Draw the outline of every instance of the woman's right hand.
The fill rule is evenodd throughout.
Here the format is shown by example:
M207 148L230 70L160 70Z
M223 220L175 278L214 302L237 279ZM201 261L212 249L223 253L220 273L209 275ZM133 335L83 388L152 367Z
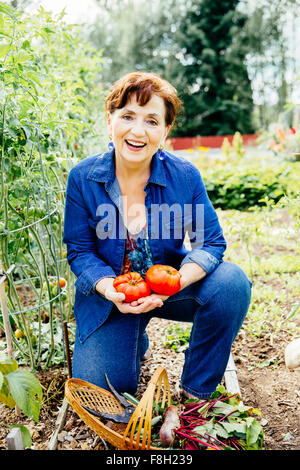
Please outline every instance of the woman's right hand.
M125 313L138 314L145 313L163 305L162 299L157 298L153 298L149 296L144 303L136 305L138 302L129 303L125 301L125 294L117 292L113 285L114 278L103 278L98 282L96 286L96 290L106 297L106 298L114 303L121 313Z

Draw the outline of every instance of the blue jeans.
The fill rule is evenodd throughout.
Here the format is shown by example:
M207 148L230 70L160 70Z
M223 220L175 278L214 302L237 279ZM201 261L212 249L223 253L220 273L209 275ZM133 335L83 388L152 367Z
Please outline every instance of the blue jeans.
M181 385L184 390L200 398L208 398L222 380L230 354L232 344L241 326L249 308L251 293L251 283L242 269L233 263L223 262L211 273L201 280L194 283L167 299L163 306L144 314L123 314L114 306L106 322L81 343L76 332L73 360L73 376L90 382L107 389L104 375L106 372L111 383L120 392L127 392L133 394L137 391L140 371L140 361L148 346L148 339L145 329L150 320L154 317L177 321L191 322L192 326L189 345L185 352L185 360L181 377Z

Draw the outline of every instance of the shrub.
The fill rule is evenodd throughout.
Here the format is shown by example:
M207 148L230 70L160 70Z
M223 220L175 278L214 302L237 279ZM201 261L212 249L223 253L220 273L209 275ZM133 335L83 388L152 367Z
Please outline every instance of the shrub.
M277 203L283 196L296 194L299 190L300 172L300 163L282 163L278 164L255 162L250 162L237 165L231 163L223 165L218 165L206 168L200 170L207 189L208 194L215 208L228 209L247 210L254 206L265 206L265 197Z

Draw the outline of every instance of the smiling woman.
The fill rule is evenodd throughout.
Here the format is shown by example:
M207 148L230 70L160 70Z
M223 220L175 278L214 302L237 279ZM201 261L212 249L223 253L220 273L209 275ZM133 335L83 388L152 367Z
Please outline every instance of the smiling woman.
M152 158L159 148L162 148L169 131L181 106L181 102L177 96L176 91L171 85L156 74L135 72L126 75L116 82L111 92L106 99L108 131L113 141L115 149L115 169L117 180L119 184L123 200L125 226L130 229L131 233L139 232L146 224L146 212L144 187L149 177Z
M158 147L163 146L167 135L170 129L170 125L166 126L165 121L165 108L163 99L155 94L145 105L141 106L138 102L135 96L130 98L125 108L117 109L112 113L108 112L108 125L109 131L115 146L116 168L118 174L123 170L123 178L130 178L130 171L136 171L141 172L150 167L151 160Z
M175 88L158 75L144 72L133 72L116 82L106 100L108 131L111 137L110 150L85 159L75 166L69 174L66 198L64 241L67 245L67 256L71 269L77 277L74 312L76 320L76 335L73 359L73 375L107 389L105 373L117 391L135 393L139 381L140 362L148 348L147 325L153 317L194 323L181 379L184 393L197 397L208 398L221 380L227 364L232 344L247 312L250 300L251 284L242 270L237 266L222 260L226 245L216 212L209 199L199 171L193 163L163 150L163 145L181 105ZM117 276L136 272L147 282L146 274L153 265L163 265L179 271L178 279L180 283L173 292L154 288L135 300L127 303L125 294L116 290ZM163 216L166 212L174 214L168 220L168 236L165 235ZM192 249L188 251L184 243L186 233L190 239ZM104 234L98 230L103 226L109 229ZM105 219L108 211L113 217Z

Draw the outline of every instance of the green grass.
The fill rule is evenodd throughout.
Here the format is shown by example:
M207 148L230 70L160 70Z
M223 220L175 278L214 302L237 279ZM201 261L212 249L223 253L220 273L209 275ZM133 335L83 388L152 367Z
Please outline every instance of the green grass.
M263 333L275 334L283 327L295 335L299 330L296 320L297 316L290 320L287 319L291 310L296 303L300 301L299 293L300 277L300 262L299 229L294 218L285 209L273 208L254 212L224 211L218 211L219 216L228 244L224 260L231 261L242 267L253 283L252 299L247 317L243 327L253 335L259 336Z
M230 261L237 264L242 268L253 283L252 298L248 313L242 327L252 336L257 337L267 334L274 338L283 329L293 336L299 335L300 327L300 309L291 315L296 305L300 303L300 294L299 290L300 282L300 230L297 226L295 218L285 209L275 207L258 210L244 212L233 210L216 210L228 245L223 261ZM165 331L164 344L179 352L184 350L188 343L188 334L190 328L180 328L175 326Z

